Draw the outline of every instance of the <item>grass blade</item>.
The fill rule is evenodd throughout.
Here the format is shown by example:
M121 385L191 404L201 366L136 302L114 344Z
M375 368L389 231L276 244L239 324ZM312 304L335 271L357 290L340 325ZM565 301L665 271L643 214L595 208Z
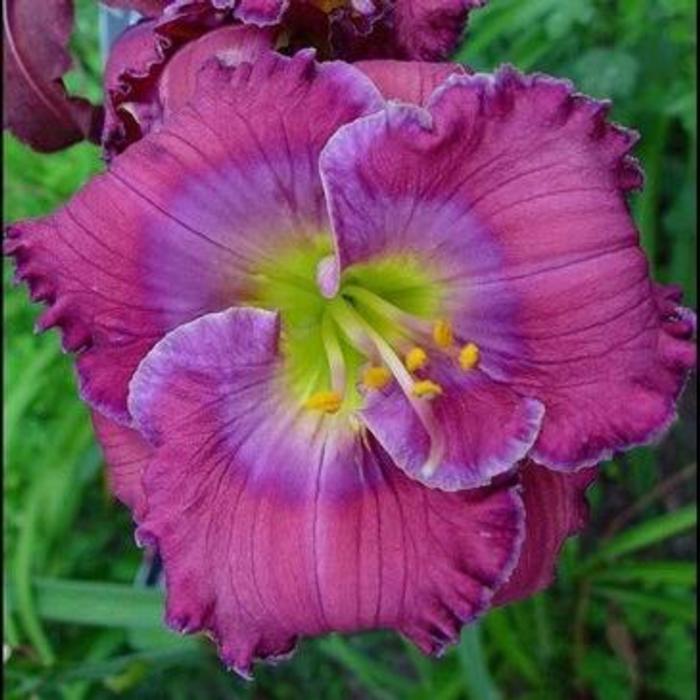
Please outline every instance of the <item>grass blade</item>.
M405 697L414 689L414 684L398 676L369 659L367 655L356 650L344 639L336 635L332 635L316 642L318 648L326 655L338 662L352 672L361 683L376 697L391 700L397 696Z
M594 586L591 590L592 594L609 599L624 606L633 606L690 624L696 624L696 611L694 605L686 598L673 598L660 596L656 593L649 593L606 586Z
M480 629L477 623L472 623L464 628L459 646L457 648L457 653L461 668L465 686L469 696L473 700L500 700L500 696L491 677L482 648L480 637Z
M53 579L34 579L32 587L36 600L38 613L44 619L68 623L109 627L152 628L164 628L162 620L163 597L161 592L153 589L138 589L129 585Z
M513 627L508 610L504 608L492 610L484 619L483 626L489 641L496 649L499 655L504 659L528 681L534 685L540 685L541 679L536 661L529 655L529 646L522 643Z
M589 571L598 565L663 541L695 526L697 519L697 504L692 504L676 511L643 522L638 525L623 532L613 538L606 544L599 548L597 552L584 563L577 573L581 574Z
M697 578L697 571L694 563L687 561L653 561L635 562L618 562L614 567L605 569L595 573L592 578L595 583L606 582L620 583L637 582L653 585L665 584L686 587L695 587Z

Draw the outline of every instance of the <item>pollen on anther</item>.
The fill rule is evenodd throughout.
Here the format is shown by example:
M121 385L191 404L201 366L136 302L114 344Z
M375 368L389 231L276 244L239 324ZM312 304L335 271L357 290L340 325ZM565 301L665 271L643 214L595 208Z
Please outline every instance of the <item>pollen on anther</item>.
M430 380L422 380L414 383L411 390L414 395L421 398L431 399L443 393L442 387L437 383Z
M339 409L342 403L343 399L342 395L336 391L319 391L311 395L304 403L304 407L308 409L320 411L326 413L336 413Z
M475 344L470 342L462 347L459 354L459 363L462 369L466 371L474 368L478 365L480 357L480 352L479 347Z
M362 378L362 383L367 387L371 389L382 389L388 384L392 376L390 371L387 367L381 366L369 366L363 371Z
M440 319L434 324L432 333L434 342L440 347L447 348L451 346L454 340L454 336L452 326L448 320Z
M404 359L406 368L412 372L424 368L428 361L428 355L423 348L416 346L407 351Z

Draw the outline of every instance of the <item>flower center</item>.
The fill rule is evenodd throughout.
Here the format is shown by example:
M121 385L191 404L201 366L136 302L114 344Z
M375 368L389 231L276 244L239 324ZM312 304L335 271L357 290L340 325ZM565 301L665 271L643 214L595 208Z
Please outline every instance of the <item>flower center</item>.
M394 379L425 423L431 423L430 410L425 404L443 393L443 388L431 373L431 360L446 355L461 370L471 370L479 362L479 350L472 342L459 346L452 324L439 313L444 304L444 288L420 261L408 255L394 255L369 263L353 266L344 271L338 293L331 298L325 296L317 281L332 252L329 237L319 236L309 240L308 245L286 250L261 266L256 273L257 286L249 303L267 308L278 309L281 315L281 350L284 358L285 378L294 400L307 409L331 415L353 412L362 406L367 392L384 391Z

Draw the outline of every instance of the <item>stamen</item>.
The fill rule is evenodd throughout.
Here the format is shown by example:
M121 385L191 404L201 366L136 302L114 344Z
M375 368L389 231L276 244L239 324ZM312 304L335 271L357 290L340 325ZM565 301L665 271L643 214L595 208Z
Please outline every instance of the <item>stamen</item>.
M304 403L304 407L312 410L316 410L332 414L337 412L342 404L343 398L339 392L335 391L318 391L310 396Z
M440 319L434 324L432 333L434 342L441 348L447 348L451 346L454 340L454 335L451 323L444 319Z
M362 377L362 381L365 386L371 389L382 389L390 382L392 375L388 368L383 366L369 366L364 371Z
M471 342L462 347L459 354L459 363L462 369L466 371L473 369L478 365L480 357L480 351L478 346L474 343Z
M352 328L352 334L364 334L372 341L383 361L387 366L395 378L429 436L430 440L430 452L422 469L433 473L441 461L444 450L444 443L435 417L432 410L427 402L419 400L413 393L413 386L421 382L415 382L392 348L376 330L345 300L341 297L336 297L331 304L331 309L340 327L344 329Z
M422 380L415 383L412 388L412 393L419 398L432 399L443 393L442 387L438 384L430 380Z
M425 367L428 361L428 356L424 349L418 346L415 346L406 353L404 360L406 366L409 371L414 372Z

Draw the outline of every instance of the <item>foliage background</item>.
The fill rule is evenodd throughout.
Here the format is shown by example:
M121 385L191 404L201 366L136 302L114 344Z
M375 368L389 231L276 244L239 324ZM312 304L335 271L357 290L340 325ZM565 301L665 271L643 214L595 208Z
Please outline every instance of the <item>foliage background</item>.
M425 659L395 636L378 633L305 642L293 660L277 668L260 667L254 683L244 683L221 668L206 641L180 638L161 629L159 593L135 585L140 562L127 512L109 496L104 483L102 458L95 445L85 408L78 402L69 358L62 355L54 332L38 339L31 330L39 309L29 306L24 289L13 288L5 265L4 453L4 636L5 688L9 698L128 699L183 698L385 698L445 700L510 698L540 700L655 698L685 700L695 697L695 631L696 395L693 385L685 392L680 420L660 446L634 451L604 465L600 481L591 492L592 522L587 532L566 546L555 587L526 602L490 613L440 660ZM574 79L581 91L615 100L613 118L642 132L638 153L648 174L644 193L633 198L632 205L657 279L682 283L690 305L696 307L696 181L695 4L692 0L492 0L488 8L474 13L469 38L456 57L483 71L505 62ZM67 197L101 166L96 147L80 145L53 156L39 156L5 135L5 221L47 212ZM95 0L81 0L74 44L77 65L70 77L70 86L99 100L100 59L97 42L97 13Z

